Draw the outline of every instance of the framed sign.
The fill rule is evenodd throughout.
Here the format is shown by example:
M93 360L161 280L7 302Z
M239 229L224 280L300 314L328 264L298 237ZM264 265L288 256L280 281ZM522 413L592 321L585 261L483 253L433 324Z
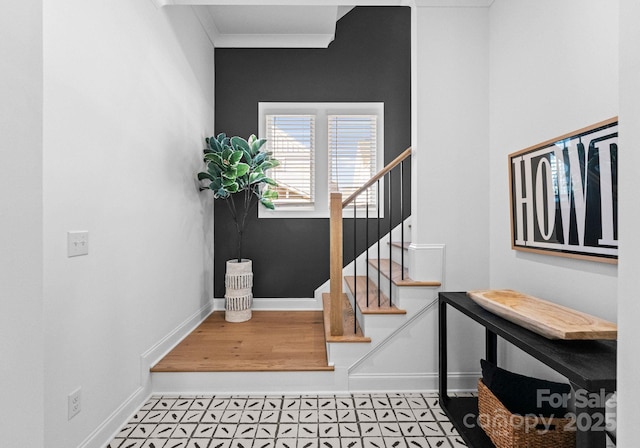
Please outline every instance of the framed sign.
M508 155L509 157L512 249L612 263L617 263L618 251L617 175L618 131L618 119L616 117Z

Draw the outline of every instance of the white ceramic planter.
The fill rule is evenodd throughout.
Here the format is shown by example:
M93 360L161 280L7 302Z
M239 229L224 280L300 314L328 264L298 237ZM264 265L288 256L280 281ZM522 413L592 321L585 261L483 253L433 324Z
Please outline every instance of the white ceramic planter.
M252 312L251 308L253 296L252 291L253 282L252 261L247 259L243 259L239 262L235 259L226 261L226 267L225 284L226 288L225 297L225 320L229 322L244 322L252 318Z

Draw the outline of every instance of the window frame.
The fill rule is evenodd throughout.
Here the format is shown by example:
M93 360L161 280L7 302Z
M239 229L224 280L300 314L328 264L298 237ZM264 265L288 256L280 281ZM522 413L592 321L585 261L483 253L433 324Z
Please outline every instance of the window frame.
M329 125L328 120L330 115L377 115L376 136L376 173L384 167L384 102L258 102L258 136L266 136L266 115L315 115L315 151L314 155L315 201L313 206L293 206L289 207L277 206L273 211L262 207L258 207L258 218L329 218ZM356 212L356 217L365 217L367 210L358 208ZM345 217L353 217L353 210L349 206L349 211L345 211ZM377 210L369 208L370 217L377 216ZM384 199L384 189L381 183L380 197ZM383 217L384 204L381 203L380 217Z

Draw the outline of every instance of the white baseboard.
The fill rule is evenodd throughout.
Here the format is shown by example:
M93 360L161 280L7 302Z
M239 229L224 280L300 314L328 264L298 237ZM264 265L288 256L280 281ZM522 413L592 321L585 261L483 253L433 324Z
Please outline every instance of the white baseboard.
M315 298L257 298L253 297L252 310L267 311L295 311L318 310L322 310L322 301ZM221 311L225 309L225 298L213 298L213 311Z
M140 387L130 396L97 428L77 447L80 448L101 448L106 446L117 434L125 423L128 422L133 415L146 401L150 395L150 388Z
M160 360L182 340L208 317L214 309L214 303L209 301L180 324L173 330L146 351L140 357L140 381L142 387L146 387L150 382L150 368Z
M349 375L349 392L374 392L378 391L401 392L435 392L439 390L439 377L437 372L428 373L404 374L353 374ZM477 390L477 381L482 373L454 372L449 372L447 379L448 390L451 392L469 392Z
M153 392L150 373L150 368L205 319L213 311L213 304L211 300L186 319L172 331L146 351L140 357L140 386L97 428L80 444L77 448L98 448L105 447L128 421L131 417L146 401Z
M327 371L311 371L285 372L268 371L264 372L157 372L153 374L153 394L172 395L191 395L214 394L246 395L313 394L331 394L347 392L346 383L346 371L341 372Z

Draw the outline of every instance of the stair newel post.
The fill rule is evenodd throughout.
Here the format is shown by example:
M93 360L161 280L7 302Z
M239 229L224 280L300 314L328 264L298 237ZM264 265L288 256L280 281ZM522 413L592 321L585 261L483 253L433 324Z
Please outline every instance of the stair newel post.
M392 306L393 303L392 298L393 275L392 274L392 246L391 241L393 224L392 221L392 171L389 171L388 176L388 202L389 224L389 306Z
M381 259L380 246L380 208L380 181L378 178L377 183L377 242L377 267L378 265L377 274L377 291L378 307L382 306L381 305L381 298L380 294L381 286L381 268L380 263Z
M400 164L400 219L401 241L401 279L404 280L404 167L404 159Z
M330 329L332 336L343 336L342 284L343 254L343 230L342 207L342 194L333 192L330 196L330 300L331 304L330 317Z

